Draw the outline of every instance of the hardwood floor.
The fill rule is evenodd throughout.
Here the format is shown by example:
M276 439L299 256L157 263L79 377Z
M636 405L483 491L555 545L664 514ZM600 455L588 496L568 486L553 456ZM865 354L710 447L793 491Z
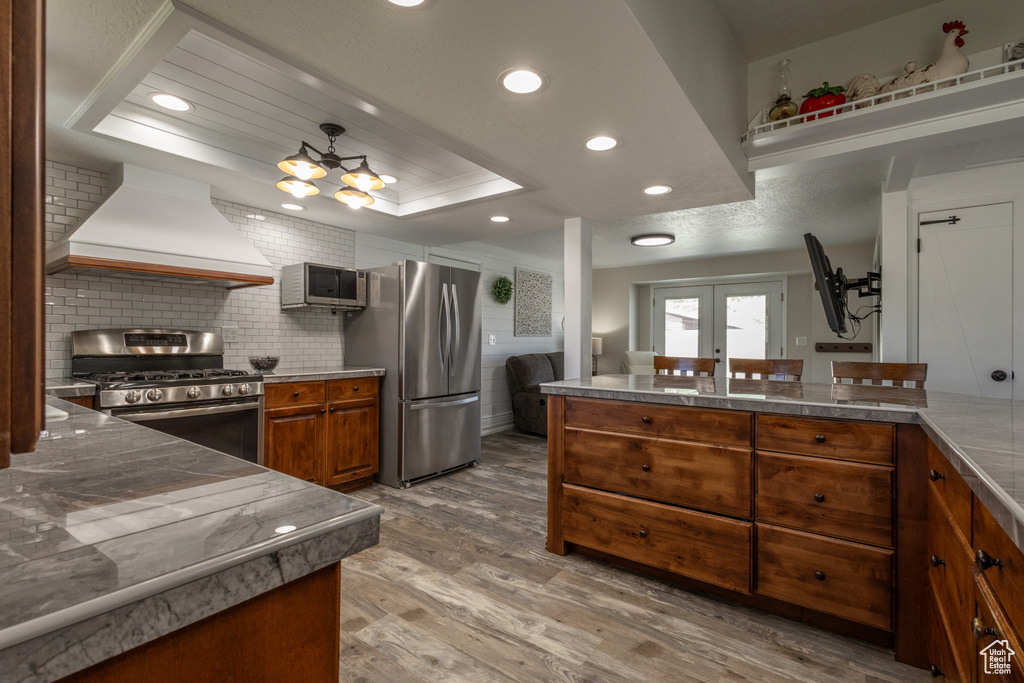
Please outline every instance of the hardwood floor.
M557 556L545 552L546 446L544 439L514 431L484 437L480 465L400 491L378 485L349 494L384 505L380 545L342 561L341 680L356 682L565 681L574 683L617 681L902 681L930 679L926 672L893 662L891 652L631 573L579 555Z

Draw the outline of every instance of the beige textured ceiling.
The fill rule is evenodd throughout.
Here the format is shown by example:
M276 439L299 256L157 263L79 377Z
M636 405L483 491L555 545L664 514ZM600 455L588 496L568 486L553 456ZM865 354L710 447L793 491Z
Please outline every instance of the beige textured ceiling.
M429 132L434 141L468 153L478 165L527 186L525 190L402 218L342 206L326 195L309 202L303 218L425 245L481 240L540 255L560 256L563 219L580 215L595 221L594 263L597 267L799 247L801 233L812 230L836 244L870 240L876 232L878 187L886 172L882 162L835 169L804 178L781 178L759 182L755 201L743 173L737 172L715 137L623 0L428 0L422 8L400 9L383 0L310 0L296 4L273 0L188 0L188 4L233 34L364 98L366 110ZM272 211L289 198L257 174L222 171L208 164L141 145L70 130L65 126L138 40L166 0L48 0L47 153L50 158L104 171L126 161L211 183L216 196ZM752 60L934 3L919 0L677 0L715 3L736 39L736 50ZM520 98L498 88L497 75L511 66L532 66L545 72L551 81L542 92ZM626 238L642 231L671 228L681 238L665 251L623 247ZM600 156L582 148L585 137L611 132L623 140L623 146ZM972 152L964 149L955 162L940 153L921 159L921 169L956 170ZM638 190L652 183L669 183L675 192L648 198ZM487 221L496 212L514 217L500 227ZM693 27L679 26L680 41Z

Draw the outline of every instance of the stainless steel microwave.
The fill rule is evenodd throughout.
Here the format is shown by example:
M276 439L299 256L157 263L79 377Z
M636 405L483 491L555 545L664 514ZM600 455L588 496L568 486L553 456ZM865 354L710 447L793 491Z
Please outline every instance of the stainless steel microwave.
M282 310L313 306L327 307L339 310L358 310L366 307L366 272L360 270L310 263L301 263L283 266L281 276L281 306Z

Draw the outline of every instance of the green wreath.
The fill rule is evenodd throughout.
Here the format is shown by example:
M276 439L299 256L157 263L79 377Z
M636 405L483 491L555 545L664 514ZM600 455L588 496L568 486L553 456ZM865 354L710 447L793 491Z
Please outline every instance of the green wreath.
M499 276L494 282L491 292L494 297L499 304L504 305L511 301L513 290L513 283L507 276Z

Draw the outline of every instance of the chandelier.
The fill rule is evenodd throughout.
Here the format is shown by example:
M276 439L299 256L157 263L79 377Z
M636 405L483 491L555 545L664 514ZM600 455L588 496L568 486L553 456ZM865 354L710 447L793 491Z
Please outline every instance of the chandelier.
M375 199L367 193L371 190L378 190L384 188L385 184L378 175L369 168L366 155L341 157L336 154L334 146L335 139L346 131L341 125L323 122L319 127L328 138L329 145L326 153L322 152L309 143L302 140L299 152L281 161L277 166L287 174L277 183L277 187L299 198L317 195L320 191L312 180L326 177L328 170L341 169L344 173L340 179L346 185L333 195L336 199L354 208L372 205ZM341 162L360 160L360 164L352 169L346 169ZM308 154L310 150L320 157L318 161Z

